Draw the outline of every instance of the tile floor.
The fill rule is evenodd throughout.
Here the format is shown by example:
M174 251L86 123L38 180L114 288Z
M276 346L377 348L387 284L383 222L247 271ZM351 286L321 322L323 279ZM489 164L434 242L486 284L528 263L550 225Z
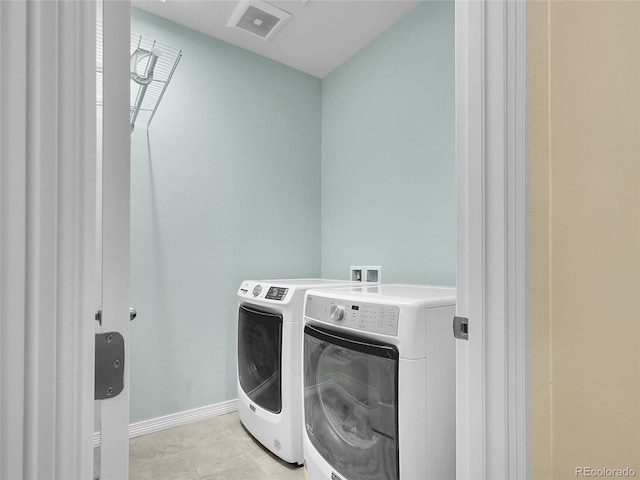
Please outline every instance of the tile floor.
M242 426L237 413L226 414L190 424L131 439L130 444L130 480L261 480L303 480L303 468L286 464L259 444Z

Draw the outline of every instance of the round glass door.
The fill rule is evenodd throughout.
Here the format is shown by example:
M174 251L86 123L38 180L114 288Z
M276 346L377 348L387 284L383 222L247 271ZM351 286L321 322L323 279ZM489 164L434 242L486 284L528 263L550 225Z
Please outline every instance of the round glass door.
M238 373L240 385L245 394L257 405L273 413L278 413L282 410L281 393L281 364L282 342L282 315L257 308L251 305L242 304L239 309L238 324Z
M386 480L398 478L397 408L397 389L398 355L396 347L389 345L372 343L317 327L306 325L304 345L305 353L305 418L308 435L316 450L339 472L347 478L357 480Z

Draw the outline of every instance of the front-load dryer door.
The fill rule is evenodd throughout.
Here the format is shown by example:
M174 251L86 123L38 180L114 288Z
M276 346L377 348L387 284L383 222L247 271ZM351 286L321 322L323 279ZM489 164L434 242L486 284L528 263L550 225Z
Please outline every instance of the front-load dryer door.
M282 408L281 379L282 337L283 318L281 314L268 311L246 304L241 304L239 308L238 321L238 373L240 386L245 393L255 404L272 413L280 413Z
M398 349L392 345L377 343L312 325L306 325L304 331L304 412L307 435L314 447L331 466L345 478L351 480L394 480L399 478L398 423Z

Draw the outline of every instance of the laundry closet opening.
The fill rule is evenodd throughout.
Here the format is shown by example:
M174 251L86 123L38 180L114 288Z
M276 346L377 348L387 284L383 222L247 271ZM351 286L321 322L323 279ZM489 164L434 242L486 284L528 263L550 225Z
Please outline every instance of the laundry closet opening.
M310 2L271 2L293 15L269 42L236 31L239 46L197 31L209 20L188 11L199 2L133 2L131 31L182 50L182 58L150 126L137 125L131 135L131 304L139 314L131 325L130 392L130 422L139 424L197 409L210 412L232 410L237 394L236 336L238 312L235 292L243 279L323 277L348 280L350 265L382 265L385 282L454 285L456 268L454 2ZM310 42L332 46L332 29L342 24L359 6L377 8L372 18L384 26L330 69L320 61L295 68L296 56L305 57L304 51L291 51L290 60L267 58L285 50L299 27L322 18L324 33ZM207 2L228 10L221 22L225 24L237 2ZM364 27L353 26L351 36L363 35ZM257 53L247 50L253 41L257 42Z

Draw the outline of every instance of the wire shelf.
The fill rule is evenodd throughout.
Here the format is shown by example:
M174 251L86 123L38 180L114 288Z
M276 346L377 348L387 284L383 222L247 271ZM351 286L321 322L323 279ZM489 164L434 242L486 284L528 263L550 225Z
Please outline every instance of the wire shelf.
M130 96L130 119L132 132L135 123L145 123L148 128L154 116L182 56L182 50L132 32L130 42L131 65ZM97 22L96 35L96 72L97 104L102 105L103 78L102 74L103 40L103 30L101 22ZM148 75L151 70L153 75Z

